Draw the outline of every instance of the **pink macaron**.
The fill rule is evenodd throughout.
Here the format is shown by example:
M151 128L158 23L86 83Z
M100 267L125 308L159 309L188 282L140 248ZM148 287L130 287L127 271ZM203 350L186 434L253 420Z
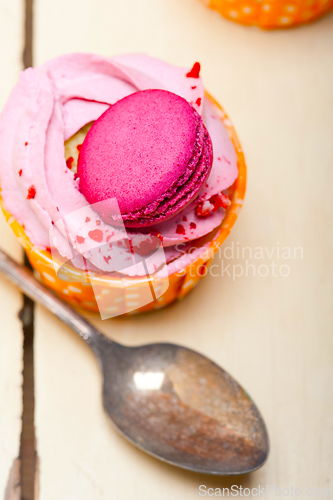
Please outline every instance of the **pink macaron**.
M81 148L78 163L79 189L90 204L99 203L95 208L106 223L116 223L114 213L114 200L116 198L125 227L137 228L152 226L173 216L182 210L197 197L211 170L213 159L212 142L200 116L184 98L167 91L154 89L137 92L126 97L113 105L96 120L86 137Z

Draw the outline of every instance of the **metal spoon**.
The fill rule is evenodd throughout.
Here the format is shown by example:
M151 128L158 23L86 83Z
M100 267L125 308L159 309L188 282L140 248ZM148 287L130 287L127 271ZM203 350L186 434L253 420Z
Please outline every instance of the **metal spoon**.
M166 343L159 343L134 347L126 347L110 340L96 329L79 314L36 280L28 269L18 264L0 250L0 270L29 297L42 304L82 337L97 356L103 373L103 401L105 409L118 431L142 450L170 464L193 471L218 475L232 475L251 472L263 466L268 454L268 438L264 422L255 404L235 380L216 364L200 354L188 348Z

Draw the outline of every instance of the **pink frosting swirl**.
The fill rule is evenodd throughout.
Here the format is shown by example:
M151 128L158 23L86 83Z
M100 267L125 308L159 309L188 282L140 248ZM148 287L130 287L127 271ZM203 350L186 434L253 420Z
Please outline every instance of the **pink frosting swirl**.
M116 239L117 229L99 220L98 215L79 190L74 174L67 168L64 153L64 142L89 122L96 120L108 107L124 97L139 90L154 89L164 89L179 95L191 103L202 117L212 139L214 158L212 170L198 200L172 219L155 226L155 231L162 235L163 244L168 261L173 263L169 272L176 270L175 260L183 254L190 242L210 232L222 222L224 213L221 209L204 218L197 217L195 211L197 201L207 200L232 185L238 175L236 153L226 130L210 104L205 98L201 78L188 77L189 69L176 67L145 55L129 55L108 59L96 55L75 53L59 57L39 67L26 69L21 75L9 98L0 119L0 169L1 193L6 209L24 226L26 234L35 245L44 249L53 246L65 258L72 258L71 247L88 259L92 267L111 272L113 259L108 259L106 245L98 252L93 251L97 240L90 235L98 235L98 244L105 243L111 238ZM131 233L138 247L148 239L144 231L135 231ZM119 251L127 260L128 248L119 246ZM125 269L123 274L134 274ZM50 245L50 231L52 231L52 241ZM178 244L184 244L181 250ZM192 253L188 258L195 258Z

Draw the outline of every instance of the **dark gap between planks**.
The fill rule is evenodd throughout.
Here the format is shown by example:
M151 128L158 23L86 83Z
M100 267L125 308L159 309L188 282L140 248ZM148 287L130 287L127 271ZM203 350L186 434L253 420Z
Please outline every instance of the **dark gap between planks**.
M37 460L34 420L34 354L33 350L34 328L34 302L24 295L24 305L20 315L23 327L24 339L23 378L23 403L22 430L20 447L21 469L21 500L37 500L35 489L35 480ZM26 68L33 66L33 0L23 0L25 9L24 32L23 66ZM30 266L27 258L25 255L25 265Z

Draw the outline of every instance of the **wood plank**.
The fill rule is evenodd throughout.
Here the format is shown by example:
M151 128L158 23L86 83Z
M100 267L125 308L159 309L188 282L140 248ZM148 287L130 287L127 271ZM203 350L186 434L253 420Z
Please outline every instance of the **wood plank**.
M6 488L4 500L21 500L21 495L22 491L21 484L21 458L16 458L13 463L9 476Z
M20 482L20 462L18 458L20 451L21 420L22 408L22 377L23 339L21 322L18 318L18 313L22 306L22 297L18 290L11 285L4 279L0 277L0 385L0 497L9 500L17 500L21 497ZM15 83L22 66L23 34L23 2L0 0L0 39L1 67L0 90L0 109L2 109L12 87ZM18 260L22 258L22 251L1 212L0 217L0 246Z
M217 277L209 276L182 302L150 315L104 321L94 320L106 333L130 345L161 340L181 343L201 351L223 366L243 384L258 404L267 423L271 441L271 454L265 467L251 475L233 479L211 478L177 470L141 453L116 434L103 412L100 398L101 379L97 363L87 347L71 332L41 308L37 309L36 340L36 418L38 449L41 463L40 500L130 499L135 498L177 500L197 497L200 483L212 487L274 485L280 488L332 487L332 353L332 223L333 209L331 193L333 153L331 143L333 94L332 79L333 16L328 16L315 24L294 30L269 33L233 25L193 0L148 0L120 2L106 0L38 1L36 5L35 62L39 64L52 57L69 51L86 51L109 55L128 52L145 52L177 64L189 66L197 59L201 62L205 86L224 106L236 126L247 158L249 173L248 192L243 212L225 247L250 247L253 255L229 259L230 249L222 257L224 265L241 265L234 270L242 277L221 276L219 257L215 259ZM259 277L272 262L277 265L273 272L290 275L274 277L271 267L267 277ZM274 254L261 259L253 257L257 247ZM282 259L282 246L292 249L292 259ZM247 258L256 269L250 268L245 276Z

